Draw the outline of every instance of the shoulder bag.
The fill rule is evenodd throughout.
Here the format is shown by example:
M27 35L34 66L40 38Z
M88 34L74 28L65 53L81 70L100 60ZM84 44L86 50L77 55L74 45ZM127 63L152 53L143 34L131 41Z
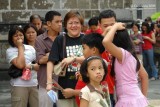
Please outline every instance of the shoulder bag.
M61 64L61 60L58 64L54 65L54 74L58 76L65 76L66 74L66 72L67 66L62 66ZM64 34L63 36L63 51L62 56L63 58L61 59L65 58L65 52L66 48L65 50L66 44L66 38Z

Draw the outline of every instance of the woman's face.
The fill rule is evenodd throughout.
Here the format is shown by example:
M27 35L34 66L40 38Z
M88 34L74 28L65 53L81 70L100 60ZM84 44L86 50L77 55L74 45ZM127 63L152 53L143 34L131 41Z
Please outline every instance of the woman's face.
M25 33L26 38L28 42L34 42L37 36L37 33L34 28L31 27L27 29Z
M82 26L79 19L77 17L73 17L68 20L66 28L68 32L69 36L74 37L80 36L79 35L81 31Z
M22 32L18 31L15 31L17 32L13 35L12 39L15 46L17 46L18 41L21 41L23 44L24 40L24 36Z
M146 32L147 31L147 27L146 26L142 26L142 30Z
M135 25L134 24L132 28L133 32L138 32L138 27Z
M35 18L32 22L32 24L36 26L37 30L41 29L42 25L42 21L38 18Z

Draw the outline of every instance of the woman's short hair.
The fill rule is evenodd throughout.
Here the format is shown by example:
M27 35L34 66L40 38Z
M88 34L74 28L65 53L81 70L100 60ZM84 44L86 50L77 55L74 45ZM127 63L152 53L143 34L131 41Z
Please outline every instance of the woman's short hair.
M66 28L68 20L73 17L77 17L79 20L82 26L84 23L84 19L81 14L77 11L74 11L72 10L70 11L65 15L64 20L64 27Z
M88 75L87 77L88 69L88 65L90 61L97 59L101 61L104 69L104 76L102 80L103 81L104 80L106 76L108 71L107 70L107 66L103 59L97 56L93 56L86 58L82 63L80 69L80 73L84 82L87 83L91 82L90 81Z
M10 29L8 35L8 40L9 44L13 47L15 47L15 45L13 41L13 37L17 32L18 31L22 33L24 36L24 32L22 28L16 25L17 26L12 26L14 27Z

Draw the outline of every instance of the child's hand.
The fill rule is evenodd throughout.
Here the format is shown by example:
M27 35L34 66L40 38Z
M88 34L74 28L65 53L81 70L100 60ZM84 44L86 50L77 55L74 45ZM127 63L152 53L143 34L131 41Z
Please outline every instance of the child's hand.
M104 31L102 34L102 36L105 36L109 31L112 27L113 26L108 26Z
M116 24L115 22L114 27L116 27L117 30L121 30L125 29L125 24L120 22L117 23Z

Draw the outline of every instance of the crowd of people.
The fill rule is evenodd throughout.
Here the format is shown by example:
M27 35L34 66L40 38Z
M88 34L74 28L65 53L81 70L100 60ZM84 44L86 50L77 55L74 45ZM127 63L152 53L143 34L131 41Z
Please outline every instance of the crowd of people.
M115 12L111 10L105 10L100 12L99 16L93 17L88 21L88 28L84 30L84 17L77 11L72 10L65 14L63 21L61 14L57 11L48 11L45 15L45 22L42 22L41 16L37 14L33 14L30 18L27 25L23 27L15 26L9 30L8 37L8 41L10 45L6 52L8 62L13 65L22 70L22 76L28 76L29 79L25 79L20 76L16 78L11 78L11 103L12 107L146 107L148 104L147 98L148 80L154 80L158 79L158 71L160 67L160 17L154 24L149 16L148 16L140 26L135 20L131 26L133 31L129 34L125 24L117 21L117 18ZM66 68L65 75L63 76L56 75L54 68L61 61L61 66ZM47 93L51 91L55 92L50 97ZM59 89L55 83L62 87ZM157 59L153 59L155 55ZM62 29L64 25L64 32ZM29 71L30 75L27 75ZM55 98L53 102L53 97Z

